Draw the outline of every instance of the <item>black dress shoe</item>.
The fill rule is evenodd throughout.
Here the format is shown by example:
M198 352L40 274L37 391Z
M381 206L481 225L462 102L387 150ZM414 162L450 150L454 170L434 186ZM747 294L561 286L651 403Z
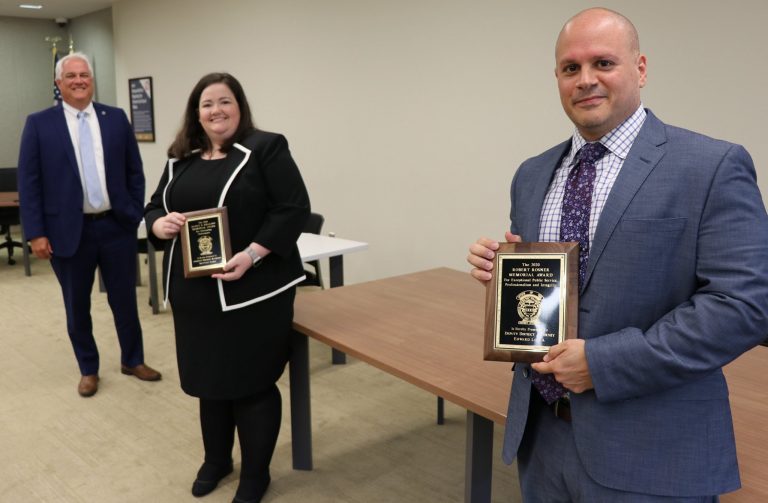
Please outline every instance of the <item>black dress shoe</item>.
M208 494L216 488L219 482L233 471L233 467L231 462L223 466L205 462L199 470L191 490L193 496L200 497Z
M249 478L245 479L241 477L237 491L232 503L260 503L269 486L271 479L268 471L263 475L254 479Z

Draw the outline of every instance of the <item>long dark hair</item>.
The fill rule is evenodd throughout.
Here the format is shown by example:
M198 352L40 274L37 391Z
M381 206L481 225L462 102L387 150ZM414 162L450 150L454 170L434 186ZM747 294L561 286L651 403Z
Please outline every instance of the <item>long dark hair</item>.
M210 150L212 146L208 137L199 121L199 103L202 92L211 84L223 83L231 90L238 104L240 113L240 122L235 132L221 147L221 152L228 152L234 143L239 142L251 131L255 129L249 105L242 87L238 80L228 73L211 73L202 77L194 87L188 99L181 128L178 132L175 139L168 149L168 156L180 159L190 155L192 151L199 149L206 151Z

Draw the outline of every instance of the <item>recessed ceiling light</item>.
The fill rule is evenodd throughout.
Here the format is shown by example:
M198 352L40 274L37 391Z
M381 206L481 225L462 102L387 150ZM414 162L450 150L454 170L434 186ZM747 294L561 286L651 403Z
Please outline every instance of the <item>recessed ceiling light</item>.
M39 4L19 4L19 7L23 9L29 9L38 10L43 8L43 6Z

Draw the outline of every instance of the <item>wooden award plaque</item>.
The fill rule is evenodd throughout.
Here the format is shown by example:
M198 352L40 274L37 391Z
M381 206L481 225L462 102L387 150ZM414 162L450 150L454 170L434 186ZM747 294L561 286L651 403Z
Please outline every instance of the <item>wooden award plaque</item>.
M493 277L487 286L485 315L484 360L519 362L535 362L542 361L549 348L567 339L578 337L578 272L579 268L578 243L544 242L501 243L494 260Z
M202 276L209 276L213 274L223 272L225 265L231 257L230 238L226 206L184 213L186 220L180 232L185 279Z

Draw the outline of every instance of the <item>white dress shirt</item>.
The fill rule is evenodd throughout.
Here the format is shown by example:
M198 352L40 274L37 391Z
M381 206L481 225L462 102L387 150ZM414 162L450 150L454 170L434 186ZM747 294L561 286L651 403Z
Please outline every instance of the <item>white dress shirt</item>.
M593 190L589 226L589 242L591 246L602 210L632 145L640 130L647 115L642 105L626 120L599 140L609 151L596 163L596 173ZM588 142L576 131L573 136L570 150L556 171L544 200L540 217L539 241L544 242L560 242L560 224L565 185L570 171L574 166L575 157L581 147Z
M86 119L90 128L99 180L102 191L104 201L101 207L97 208L92 207L89 203L86 196L85 180L83 174L82 162L79 149L79 133L78 116L79 110L65 102L62 102L68 129L73 146L78 166L84 196L83 205L84 213L99 213L111 209L111 205L106 186L104 155L100 128L93 103L90 103L83 111L88 114Z

